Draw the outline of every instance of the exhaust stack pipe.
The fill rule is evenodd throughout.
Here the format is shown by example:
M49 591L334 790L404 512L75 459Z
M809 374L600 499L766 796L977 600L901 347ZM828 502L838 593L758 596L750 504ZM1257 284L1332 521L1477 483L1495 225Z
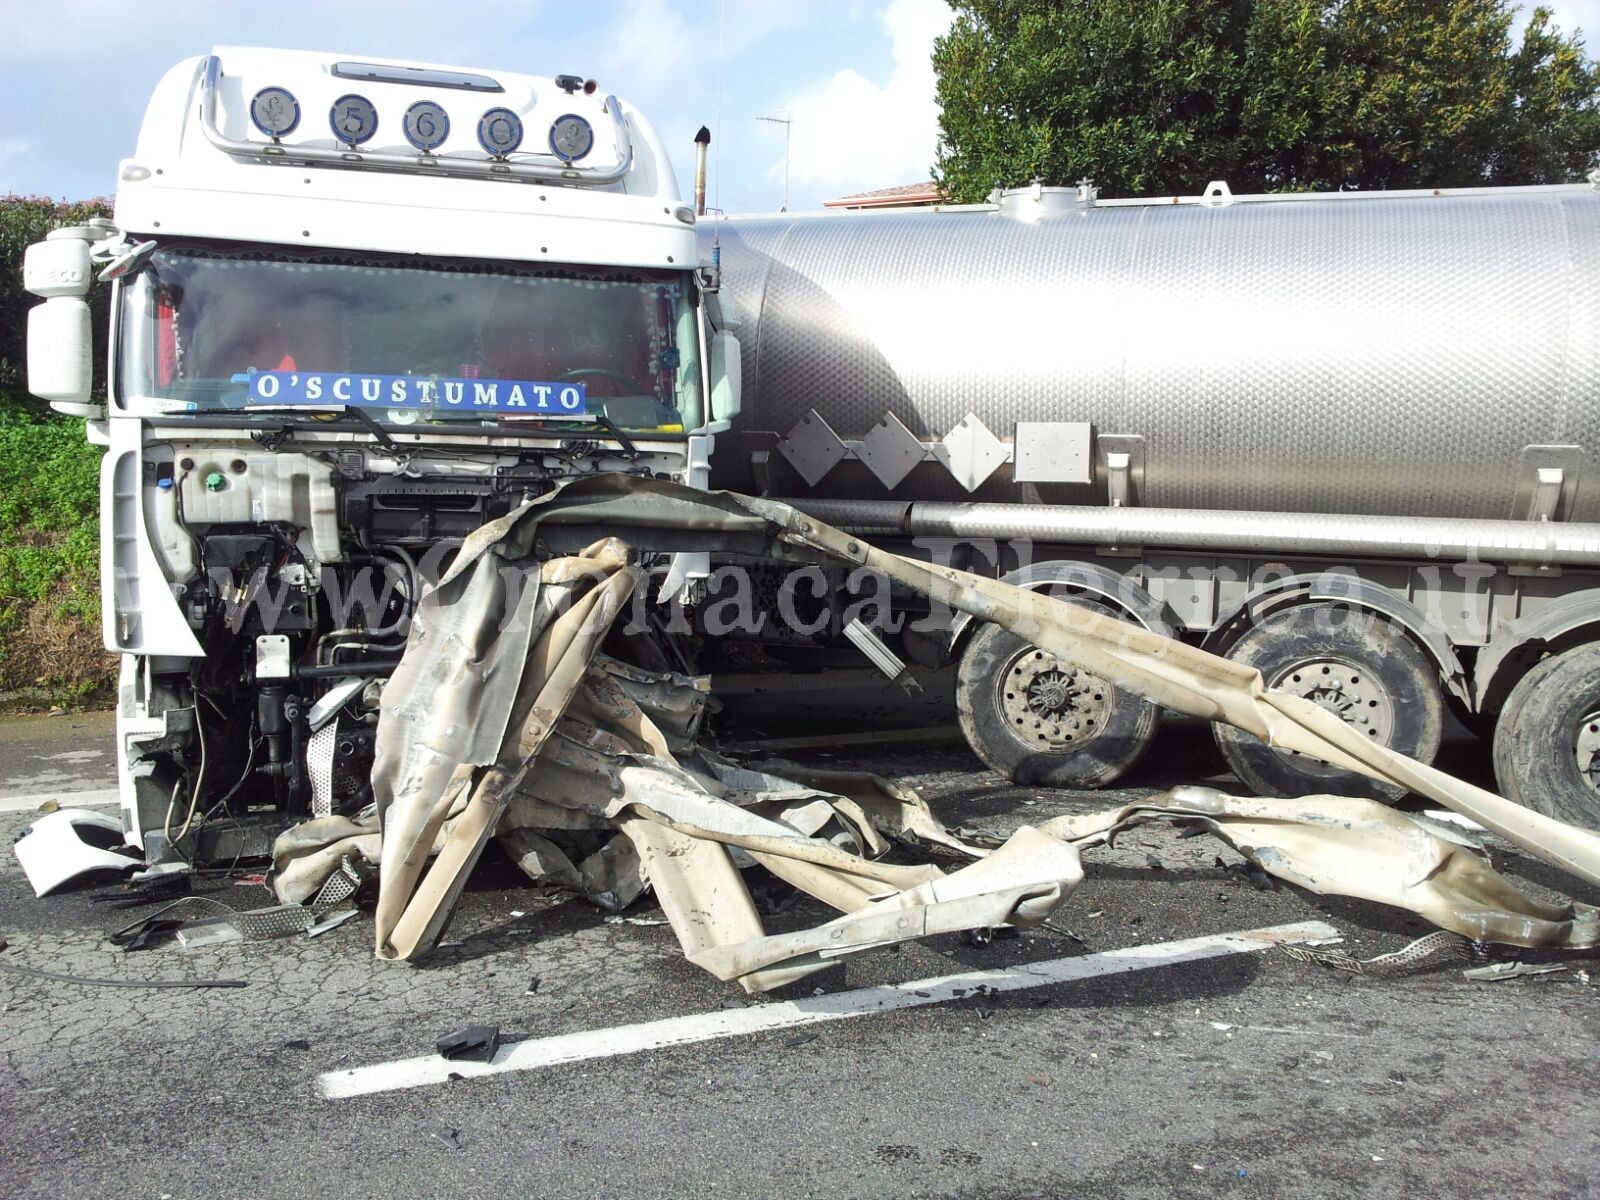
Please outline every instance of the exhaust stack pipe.
M707 157L711 136L708 127L702 126L695 136L696 154L695 182L694 187L694 208L697 216L704 216L706 211L705 205Z

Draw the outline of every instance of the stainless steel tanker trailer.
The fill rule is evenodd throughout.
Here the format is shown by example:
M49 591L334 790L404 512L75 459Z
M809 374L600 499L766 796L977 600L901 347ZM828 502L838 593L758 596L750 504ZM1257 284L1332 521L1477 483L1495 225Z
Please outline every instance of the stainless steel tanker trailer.
M1600 825L1600 191L1585 185L1448 192L1235 197L1215 183L1201 197L1101 202L1090 186L1010 190L988 205L723 219L702 225L702 256L718 256L743 345L743 409L713 455L712 484L787 498L818 516L903 550L1070 596L1260 668L1269 683L1311 696L1379 740L1426 761L1437 752L1447 709L1492 739L1500 786L1515 799L1547 812ZM878 624L886 642L917 662L958 665L957 706L966 737L988 764L1020 781L1085 786L1112 782L1151 747L1160 713L1098 680L1075 674L1003 630L957 620ZM1365 792L1372 786L1312 760L1285 756L1219 725L1217 743L1238 776L1262 793Z

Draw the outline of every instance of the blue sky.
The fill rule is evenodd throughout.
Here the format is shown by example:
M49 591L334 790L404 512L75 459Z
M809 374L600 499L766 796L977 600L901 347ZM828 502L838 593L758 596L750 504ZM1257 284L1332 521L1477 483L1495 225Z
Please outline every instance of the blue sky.
M694 132L703 123L714 131L712 203L732 212L775 210L783 199L784 131L759 116L791 117L790 208L810 208L835 195L925 179L934 156L937 117L928 53L951 17L945 0L398 0L270 0L0 0L0 190L78 199L112 190L117 160L132 153L144 103L155 81L171 63L219 44L259 44L320 50L351 57L376 55L543 74L570 73L591 77L644 110L662 133L687 196ZM1559 25L1592 31L1591 52L1600 52L1600 0L1563 0L1553 5Z

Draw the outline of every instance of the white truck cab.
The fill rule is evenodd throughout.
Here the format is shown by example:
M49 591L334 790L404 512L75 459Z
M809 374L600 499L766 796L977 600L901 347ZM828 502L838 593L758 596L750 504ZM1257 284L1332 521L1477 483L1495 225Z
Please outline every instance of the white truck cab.
M155 865L260 854L286 821L340 810L340 780L365 777L376 716L375 680L393 668L412 601L457 538L566 477L605 470L650 474L704 487L713 440L738 409L740 358L733 323L717 300L718 270L698 262L694 210L681 200L663 145L643 115L590 81L273 49L224 47L171 68L152 95L134 155L120 164L113 221L57 231L26 254L25 286L46 300L29 315L29 387L60 411L88 418L90 438L107 446L100 489L105 646L122 657L118 738L126 829ZM113 287L106 404L91 400L87 292L95 275ZM662 566L668 595L706 575L705 555L681 554Z

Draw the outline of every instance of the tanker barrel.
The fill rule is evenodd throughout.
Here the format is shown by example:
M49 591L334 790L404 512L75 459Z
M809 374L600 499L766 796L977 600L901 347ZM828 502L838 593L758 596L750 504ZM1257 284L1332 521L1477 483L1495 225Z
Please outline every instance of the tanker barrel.
M1540 516L1558 522L1600 522L1600 191L1577 185L1387 194L1214 198L1205 202L1128 203L1045 189L993 205L728 218L702 230L706 250L721 241L724 288L745 318L743 409L717 459L745 466L737 438L772 450L776 492L876 500L1008 502L1068 507L1108 502L1112 472L1128 470L1132 505L1154 508L1502 521ZM1506 561L1586 561L1586 534L1476 527L1432 532L1442 544ZM1326 549L1324 535L1254 515L1247 518ZM1564 482L1548 511L1533 503L1557 470ZM1422 535L1385 523L1372 548ZM1331 541L1356 550L1369 532L1361 525ZM1196 516L1193 537L1209 546L1215 525ZM715 487L744 483L730 472Z

